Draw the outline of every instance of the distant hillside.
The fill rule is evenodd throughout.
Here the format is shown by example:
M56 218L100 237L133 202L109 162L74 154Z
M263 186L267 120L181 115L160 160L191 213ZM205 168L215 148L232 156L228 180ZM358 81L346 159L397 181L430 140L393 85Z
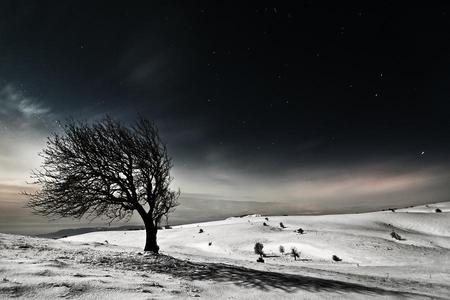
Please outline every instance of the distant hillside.
M331 207L317 207L310 204L281 202L236 201L225 199L215 199L211 196L205 195L186 194L181 197L180 204L170 216L169 225L175 225L204 222L220 220L235 216L240 216L256 214L265 215L314 215L344 213L357 213L371 211L364 207L364 203L357 205L341 205L338 210ZM28 219L22 219L20 224L16 224L17 216L10 211L0 212L0 232L9 233L31 235L47 238L58 238L96 231L108 231L142 229L143 225L142 221L138 214L134 214L127 224L123 222L119 223L113 223L109 227L106 220L96 220L93 222L87 220L75 221L71 218L63 219L59 219L57 223L49 221L45 218L36 216L32 216ZM404 207L408 205L400 205L393 207L391 203L387 204L380 203L376 210ZM162 226L166 225L166 220L162 219Z
M66 237L82 234L91 232L106 231L116 231L135 230L139 230L144 229L144 226L124 225L126 226L108 227L90 227L70 229L64 229L49 233L36 235L38 236L36 237L47 238L52 238L54 239Z

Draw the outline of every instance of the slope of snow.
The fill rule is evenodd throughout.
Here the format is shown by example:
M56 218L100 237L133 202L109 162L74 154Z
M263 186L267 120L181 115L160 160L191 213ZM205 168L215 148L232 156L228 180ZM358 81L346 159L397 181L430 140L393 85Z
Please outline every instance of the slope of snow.
M0 296L35 298L75 297L84 299L163 298L187 298L200 296L209 299L296 299L339 298L360 299L375 298L394 299L403 297L424 299L433 298L450 298L450 202L391 211L357 214L313 216L265 216L254 215L211 222L178 226L157 233L162 256L142 255L145 238L145 231L122 231L94 232L57 240L42 239L0 234L0 281ZM256 242L264 243L265 264L257 263L253 248ZM293 246L300 252L300 260L295 260L289 253ZM392 239L391 231L401 235L401 240ZM286 254L279 254L279 245L285 246ZM343 260L337 263L331 259L334 254ZM299 228L304 229L304 234L296 233ZM437 207L443 212L435 213ZM281 221L286 228L280 228Z
M334 254L344 259L342 264L355 263L360 265L377 266L405 265L417 260L434 261L435 255L446 254L450 247L450 206L447 202L435 206L442 209L443 213L435 213L434 208L420 207L399 210L395 212L390 211L358 214L328 215L322 216L270 216L268 221L263 216L251 216L231 218L219 221L178 226L167 230L160 230L158 234L160 247L164 253L171 255L192 255L199 259L206 257L217 257L247 260L255 260L253 247L256 242L263 242L266 254L279 254L279 246L283 245L288 252L292 246L302 252L302 257L316 263L329 262ZM139 249L144 246L145 236L142 231L120 231L118 232L96 232L70 237L62 240L77 242L107 242L115 245ZM389 235L394 230L405 240L395 240ZM305 234L299 234L294 231L301 227ZM281 221L287 228L279 227ZM205 231L199 234L199 228ZM273 262L278 262L274 257Z
M441 286L448 288L450 275L450 202L390 211L356 214L312 216L271 216L267 217L255 215L230 218L220 221L178 226L167 230L159 230L158 241L163 253L179 258L202 262L221 262L254 268L291 273L308 270L312 274L319 272L346 274L345 276L358 276L375 277L381 280L395 280L403 282L420 282L420 285ZM70 237L63 240L74 242L89 243L106 241L110 244L140 250L144 245L145 234L141 231L128 231L124 232L99 232ZM257 263L253 248L256 242L263 243L266 256L264 265ZM280 244L285 247L287 254L293 246L301 252L300 261L295 261L290 255L278 253ZM400 235L402 240L393 239L390 234L393 230ZM334 254L343 260L337 263L332 260ZM305 234L299 234L294 231L301 227ZM435 208L440 208L442 212L436 213ZM287 228L280 228L280 222ZM199 228L203 229L203 233L199 233Z

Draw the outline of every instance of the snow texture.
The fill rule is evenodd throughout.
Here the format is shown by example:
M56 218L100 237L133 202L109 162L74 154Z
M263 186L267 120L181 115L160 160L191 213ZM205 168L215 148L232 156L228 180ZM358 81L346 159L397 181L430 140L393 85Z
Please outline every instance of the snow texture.
M184 225L159 231L158 236L162 255L142 253L146 233L140 230L95 232L55 240L0 234L0 298L12 297L46 299L59 297L85 299L182 299L197 297L208 299L311 299L330 298L363 299L372 298L395 299L404 297L421 299L450 298L450 202L410 208L360 214L309 216L270 216L269 221L259 215L231 218L221 221ZM264 243L265 263L257 263L254 248L256 242ZM300 253L300 259L295 260L290 254L294 246ZM403 240L391 238L392 231L398 233ZM279 253L279 245L285 246L285 254ZM343 260L336 262L331 258L334 254ZM300 228L304 230L303 235L296 232ZM443 211L436 214L436 207ZM280 228L280 221L287 228ZM201 227L205 232L199 233Z

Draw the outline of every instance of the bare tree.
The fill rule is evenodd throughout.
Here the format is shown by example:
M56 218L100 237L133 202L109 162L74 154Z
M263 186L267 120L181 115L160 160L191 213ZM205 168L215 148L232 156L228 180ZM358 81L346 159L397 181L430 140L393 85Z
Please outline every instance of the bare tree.
M41 190L34 193L26 193L29 197L28 205L37 214L54 217L96 218L104 215L111 220L129 219L134 211L137 211L143 220L146 230L146 242L144 250L157 253L159 249L157 242L157 232L161 219L173 210L178 204L179 191L171 191L170 186L172 179L170 172L172 165L171 159L154 123L142 117L132 126L127 126L116 120L107 117L93 124L71 121L64 125L62 134L54 134L48 138L47 145L40 154L43 159L43 164L40 169L33 171L34 183L41 186Z
M294 258L295 261L298 258L300 258L300 253L297 249L296 247L292 247L291 249L291 253Z

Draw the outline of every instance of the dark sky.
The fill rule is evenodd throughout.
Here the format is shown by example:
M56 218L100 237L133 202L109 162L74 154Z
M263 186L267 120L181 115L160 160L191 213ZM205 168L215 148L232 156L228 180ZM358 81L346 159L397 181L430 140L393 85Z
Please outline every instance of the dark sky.
M36 154L49 132L56 130L55 121L70 117L93 120L107 113L131 123L138 113L154 119L160 127L174 160L176 182L186 194L209 195L213 198L300 203L313 206L317 210L325 209L331 202L336 208L349 198L348 206L367 203L367 209L374 208L373 201L388 205L448 200L450 180L450 6L433 6L428 2L416 7L393 1L363 1L343 5L337 1L294 1L281 6L231 2L193 1L129 2L107 1L16 1L0 2L0 125L2 132L0 143L0 184L8 186L21 184L28 169L38 163Z

